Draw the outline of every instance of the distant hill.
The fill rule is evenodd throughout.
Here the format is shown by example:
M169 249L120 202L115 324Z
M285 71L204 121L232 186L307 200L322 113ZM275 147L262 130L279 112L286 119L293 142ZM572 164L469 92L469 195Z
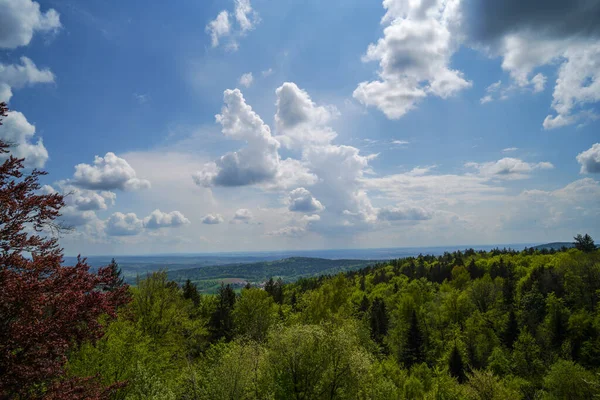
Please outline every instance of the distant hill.
M559 250L564 247L568 248L572 248L574 247L574 243L570 242L551 242L553 243L549 243L536 246L532 247L536 250L541 250L545 249L549 250L553 249L555 250Z
M350 270L359 269L375 262L367 260L333 260L317 258L293 257L280 260L241 264L220 265L168 271L168 279L178 282L183 282L188 279L197 284L200 289L207 289L224 281L229 281L236 279L253 282L262 282L272 277L280 277L287 282L294 281L302 277L306 277L331 274L331 275Z

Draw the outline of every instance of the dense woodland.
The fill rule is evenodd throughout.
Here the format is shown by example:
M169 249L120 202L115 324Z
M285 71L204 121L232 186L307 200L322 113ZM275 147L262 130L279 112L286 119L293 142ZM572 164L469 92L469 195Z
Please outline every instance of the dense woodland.
M131 289L132 300L107 327L105 336L94 344L85 344L69 356L68 374L84 377L98 375L106 386L125 381L126 385L115 393L113 398L132 399L370 399L428 398L435 399L589 399L600 394L600 380L596 372L600 362L600 252L592 247L562 251L506 250L457 252L437 257L425 256L396 260L340 275L306 279L290 284L270 281L264 290L248 287L237 296L230 287L224 285L216 296L200 296L190 282L182 287L167 280L166 273L154 273Z
M82 258L73 267L62 266L62 250L52 232L63 228L54 223L65 203L61 194L40 194L39 171L23 173L23 160L8 156L0 169L0 399L408 399L588 399L600 396L600 253L589 236L577 236L574 249L477 252L473 250L395 260L331 276L304 278L292 283L270 279L263 288L247 287L238 294L229 286L221 286L216 295L201 295L191 280L182 285L168 279L167 271L152 273L132 287L126 285L116 263L93 272ZM0 141L0 153L6 155L11 147ZM7 114L5 105L0 102L0 116Z

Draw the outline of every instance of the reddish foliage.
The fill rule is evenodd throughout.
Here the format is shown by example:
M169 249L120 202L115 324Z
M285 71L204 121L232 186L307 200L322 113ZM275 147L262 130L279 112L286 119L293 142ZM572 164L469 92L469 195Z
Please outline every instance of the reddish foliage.
M118 279L108 267L100 269L93 274L84 259L78 259L77 266L62 267L63 254L56 239L43 233L46 228L58 229L54 223L64 203L60 194L36 194L40 188L38 178L46 172L34 170L27 174L23 174L23 160L10 156L0 167L0 398L100 399L108 397L109 389L101 387L96 379L64 379L64 368L67 352L84 341L98 339L102 334L99 316L115 317L116 308L129 300L127 286L114 286ZM9 146L0 141L0 154L8 152ZM7 109L5 104L0 103L0 116L5 116Z

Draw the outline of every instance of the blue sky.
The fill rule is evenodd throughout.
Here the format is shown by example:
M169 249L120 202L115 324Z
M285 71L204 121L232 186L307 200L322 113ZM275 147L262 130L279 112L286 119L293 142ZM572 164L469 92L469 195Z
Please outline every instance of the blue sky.
M498 6L484 0L287 1L247 0L143 2L0 0L2 9L0 36L0 100L8 101L12 111L0 131L0 137L17 144L13 151L30 165L47 169L43 190L70 193L62 220L77 229L61 240L68 254L115 254L364 247L387 247L563 241L582 231L600 237L600 140L598 119L600 95L600 26L597 9L583 1L527 1L544 12L542 18L516 0ZM504 24L494 23L501 14Z

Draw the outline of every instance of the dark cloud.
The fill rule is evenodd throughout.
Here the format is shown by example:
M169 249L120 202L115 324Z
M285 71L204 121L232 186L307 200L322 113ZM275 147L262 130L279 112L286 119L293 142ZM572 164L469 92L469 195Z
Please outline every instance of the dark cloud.
M600 37L600 1L596 0L465 0L462 7L464 18L463 25L467 31L470 38L477 42L491 42L509 33L528 31L535 32L538 36L561 38L567 36Z

